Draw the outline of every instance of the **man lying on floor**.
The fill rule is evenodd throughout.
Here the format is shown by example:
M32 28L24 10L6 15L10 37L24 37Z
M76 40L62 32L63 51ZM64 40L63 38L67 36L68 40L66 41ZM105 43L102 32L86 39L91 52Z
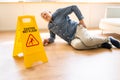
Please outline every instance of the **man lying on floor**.
M50 32L50 37L46 39L44 39L43 44L46 45L47 45L54 42L55 38L55 35L57 35L66 41L74 48L77 49L87 49L100 48L100 47L109 49L113 48L112 47L113 44L116 48L120 48L120 41L112 37L105 37L93 36L90 34L89 33L84 22L82 13L81 12L76 5L71 5L73 6L69 6L64 8L57 9L52 15L50 11L44 11L41 13L41 17L49 23L48 26L48 28ZM69 16L73 11L77 17L79 21L79 23L74 21L69 18Z

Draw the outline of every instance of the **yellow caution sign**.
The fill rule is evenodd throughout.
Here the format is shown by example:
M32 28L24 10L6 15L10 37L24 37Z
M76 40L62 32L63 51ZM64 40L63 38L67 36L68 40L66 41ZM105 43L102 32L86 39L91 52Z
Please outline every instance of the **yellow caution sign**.
M42 61L43 62L47 62L48 60L43 46L41 38L39 32L35 19L35 17L33 16L18 16L17 28L16 33L15 42L14 44L13 57L19 56L17 55L22 52L24 55L24 63L27 68L31 67L34 62Z

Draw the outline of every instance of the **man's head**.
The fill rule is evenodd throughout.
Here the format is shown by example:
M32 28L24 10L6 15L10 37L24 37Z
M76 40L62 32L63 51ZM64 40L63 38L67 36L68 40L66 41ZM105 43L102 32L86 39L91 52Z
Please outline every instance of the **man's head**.
M41 17L48 22L50 22L52 18L52 15L50 11L44 11L41 13Z

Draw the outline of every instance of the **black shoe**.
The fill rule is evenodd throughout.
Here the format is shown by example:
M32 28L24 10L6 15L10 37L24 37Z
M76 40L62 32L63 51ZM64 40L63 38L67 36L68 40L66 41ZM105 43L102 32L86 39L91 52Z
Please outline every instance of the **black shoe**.
M100 46L103 48L111 49L112 47L112 45L106 42L107 43L104 43Z
M108 38L110 39L110 41L115 47L120 48L120 41L112 37Z

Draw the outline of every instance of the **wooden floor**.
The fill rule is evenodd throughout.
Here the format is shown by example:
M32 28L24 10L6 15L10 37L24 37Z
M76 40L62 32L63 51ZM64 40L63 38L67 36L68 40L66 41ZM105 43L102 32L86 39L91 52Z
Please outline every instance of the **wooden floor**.
M55 43L45 47L47 58L48 56L48 62L43 64L44 63L35 63L32 68L26 69L24 65L24 61L23 58L15 59L12 56L13 51L14 43L15 32L0 32L0 80L120 80L120 49L117 49L113 47L111 50L99 48L100 49L88 50L76 50L71 47L65 42L58 37L57 38L55 42ZM43 39L50 35L47 33L41 33L42 40ZM120 39L120 36L115 34L114 34L111 35L117 38ZM94 32L92 33L100 34L100 32L98 31L91 31L91 33ZM112 34L110 34L108 34L104 36L107 36Z

